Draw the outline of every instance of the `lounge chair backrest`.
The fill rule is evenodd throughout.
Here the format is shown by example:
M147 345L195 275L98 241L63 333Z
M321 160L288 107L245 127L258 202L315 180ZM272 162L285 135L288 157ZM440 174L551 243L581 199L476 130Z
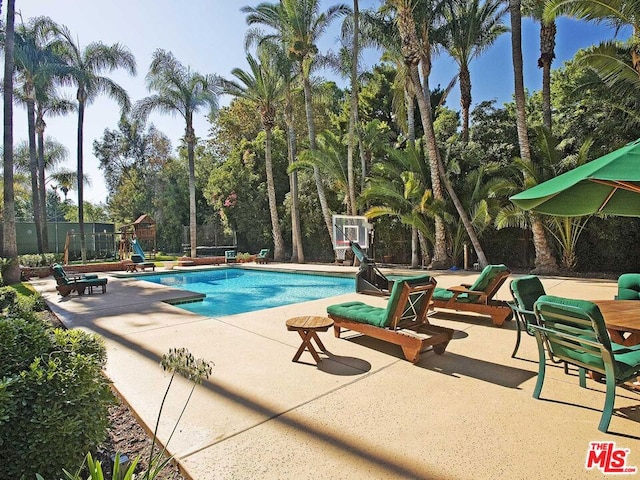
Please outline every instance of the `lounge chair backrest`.
M229 250L225 251L225 258L228 259L234 259L236 258L236 254L235 250Z
M53 275L58 285L66 285L70 282L62 266L58 264L54 264L51 268L53 273Z
M620 276L618 280L618 293L616 299L621 300L640 300L640 274L632 273L627 273Z
M508 271L507 267L503 264L497 265L487 265L470 288L470 290L477 291L482 291L488 294L490 290L496 283L496 279L500 278L503 273Z
M266 248L265 249L261 249L261 250L258 255L259 258L266 258L269 253L270 249Z
M483 300L492 298L509 275L509 271L505 265L500 264L498 265L487 265L473 284L468 289L472 291L484 292ZM478 301L481 297L478 295L469 294L467 301L473 302Z
M603 355L611 359L611 342L601 313L597 305L589 301L557 297L549 295L543 295L535 304L534 308L539 326L532 326L536 331L536 335L542 335L547 342L547 347L553 356L585 368L603 372L605 363Z
M395 329L401 321L405 320L420 321L426 315L436 282L430 275L422 275L414 277L402 277L395 280L387 305L385 327Z
M536 276L531 275L514 279L510 284L510 289L516 305L529 324L535 323L534 305L537 300L546 293L540 279Z

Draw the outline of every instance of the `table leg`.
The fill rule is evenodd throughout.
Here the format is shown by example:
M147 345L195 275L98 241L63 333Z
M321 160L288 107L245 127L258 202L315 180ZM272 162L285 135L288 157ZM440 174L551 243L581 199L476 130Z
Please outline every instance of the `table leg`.
M318 336L316 331L312 331L311 334L312 334L312 338L314 338L319 348L322 352L326 352L327 350L323 344Z
M626 346L632 346L640 344L640 334L635 332L631 332L625 338L625 332L620 331L611 329L608 329L608 332L612 341L621 345Z
M315 333L314 331L302 330L298 330L298 332L303 341L301 345L292 360L294 362L298 361L301 355L304 351L306 349L311 353L316 362L320 362L321 359L312 344L311 341Z

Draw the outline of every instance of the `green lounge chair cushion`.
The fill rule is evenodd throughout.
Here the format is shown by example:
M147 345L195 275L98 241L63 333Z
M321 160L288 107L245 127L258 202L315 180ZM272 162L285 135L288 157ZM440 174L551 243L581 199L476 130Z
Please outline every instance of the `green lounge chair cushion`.
M387 323L386 308L374 307L361 302L347 302L342 304L332 305L326 308L329 314L344 318L353 321L372 325L380 327L385 327Z
M261 249L257 256L259 258L266 258L269 253L270 249Z
M348 302L330 306L326 309L329 314L344 318L353 321L372 325L385 328L390 325L399 300L404 282L412 286L431 282L431 278L428 274L412 277L400 277L396 278L386 308L374 307L361 302ZM418 304L414 308L419 309Z
M509 269L503 264L491 265L486 266L473 284L469 289L475 291L485 291L496 276L496 275ZM435 288L433 295L433 300L448 301L454 296L454 292L443 288ZM464 293L457 295L456 301L463 303L475 302L479 298L478 295L471 295Z
M593 340L594 332L599 342L606 348L613 352L616 372L616 379L623 380L631 377L640 370L640 345L627 347L611 342L601 312L595 303L589 301L565 298L548 295L542 295L538 301L550 302L575 307L583 311L586 315L568 313L564 310L554 310L553 307L547 306L552 316L554 311L563 315L573 315L579 319L587 319L587 314L593 319L594 327L584 326L568 321L556 324L553 328L581 338ZM582 362L599 370L604 369L604 363L601 356L582 351L579 346L575 349L555 343L550 339L553 345L553 350L555 354L573 359Z

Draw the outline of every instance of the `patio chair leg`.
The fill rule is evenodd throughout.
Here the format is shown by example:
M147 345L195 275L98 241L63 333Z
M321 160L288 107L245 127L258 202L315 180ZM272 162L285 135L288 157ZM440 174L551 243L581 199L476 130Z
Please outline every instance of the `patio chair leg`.
M540 395L543 385L544 380L546 363L543 342L539 337L539 333L536 332L536 337L538 345L539 357L539 367L538 376L536 384L532 398L539 399Z
M516 315L515 317L517 329L517 337L515 347L511 356L514 359L519 348L521 339L521 326L520 321Z
M579 370L579 383L580 387L585 388L586 388L586 371L584 368L580 367Z
M612 415L614 406L615 398L616 381L613 375L607 373L606 378L606 395L605 404L603 409L603 413L598 428L600 432L606 433L608 429Z

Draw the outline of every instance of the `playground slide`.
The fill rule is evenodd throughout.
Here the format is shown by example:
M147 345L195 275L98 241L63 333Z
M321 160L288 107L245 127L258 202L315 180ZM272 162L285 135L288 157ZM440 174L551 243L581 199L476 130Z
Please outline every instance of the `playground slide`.
M132 246L134 253L142 257L142 260L145 261L145 256L142 248L135 238L133 241L132 239Z

